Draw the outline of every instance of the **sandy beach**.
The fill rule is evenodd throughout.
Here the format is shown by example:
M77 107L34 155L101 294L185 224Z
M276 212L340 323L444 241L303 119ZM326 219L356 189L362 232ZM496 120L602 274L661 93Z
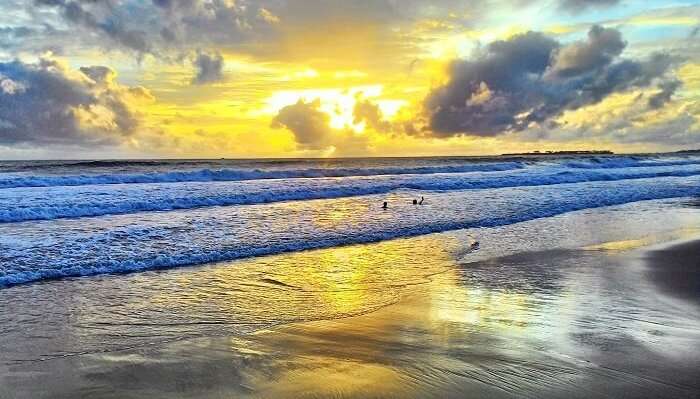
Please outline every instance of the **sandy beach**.
M661 207L653 202L645 209L632 205L581 212L489 230L455 232L401 240L252 259L231 264L97 278L71 279L19 286L0 291L4 303L0 363L0 398L96 398L359 397L419 398L432 397L547 398L640 397L691 398L699 396L700 307L696 298L699 247L695 210L673 203ZM543 235L539 245L525 244L530 250L493 245L525 231ZM618 238L602 242L585 238L583 220L593 224L597 236ZM660 216L666 223L664 228L639 229ZM469 253L466 243L480 236L482 249ZM69 292L68 300L57 304L51 292ZM166 291L155 280L172 284Z

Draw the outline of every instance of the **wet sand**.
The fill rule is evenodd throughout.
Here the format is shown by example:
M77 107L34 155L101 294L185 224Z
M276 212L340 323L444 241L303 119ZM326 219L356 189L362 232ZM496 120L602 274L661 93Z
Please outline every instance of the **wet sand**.
M694 255L699 241L658 251L559 250L524 253L467 264L432 276L429 281L403 293L398 303L364 315L337 320L297 323L283 327L267 329L251 335L192 339L102 354L91 354L13 365L6 372L0 392L3 398L47 397L58 398L92 397L109 398L341 397L346 398L389 397L404 398L446 397L513 398L589 398L593 397L640 398L699 398L700 338L699 312L681 300L670 305L662 300L634 307L624 303L638 300L630 293L642 287L654 297L657 284L669 291L678 280L683 288L694 271L679 279L678 272L696 264ZM506 272L489 278L488 270L496 267ZM564 300L551 301L558 292L566 292ZM595 287L596 292L577 292L576 282L585 290ZM600 296L609 297L610 301L599 301Z

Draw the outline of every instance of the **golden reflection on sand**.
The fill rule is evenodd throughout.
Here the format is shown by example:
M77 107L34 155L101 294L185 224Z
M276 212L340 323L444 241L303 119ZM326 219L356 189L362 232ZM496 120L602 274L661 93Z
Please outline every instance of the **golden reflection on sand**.
M427 236L411 240L401 239L365 245L358 245L300 252L248 259L227 264L188 270L175 279L177 285L166 290L153 290L153 295L133 306L144 309L153 308L166 309L185 318L200 318L207 314L219 320L232 320L256 323L330 319L363 314L396 302L406 287L426 283L430 277L454 266L452 254L459 243L444 237Z
M426 386L424 380L438 377L435 367L453 368L455 363L463 364L449 355L452 351L464 350L483 341L485 334L503 334L505 330L516 334L527 327L530 311L534 305L526 293L490 290L465 285L451 255L456 243L436 240L428 236L418 245L408 246L401 240L371 245L346 247L290 255L275 261L277 269L284 264L288 271L280 274L287 276L291 269L303 277L304 289L318 289L319 305L351 314L363 312L367 302L379 293L393 290L399 301L387 307L349 319L328 320L292 325L279 329L262 331L249 337L231 339L232 352L244 350L274 357L279 367L274 369L274 378L267 374L251 374L249 383L257 388L254 397L300 397L312 391L316 397L400 397L402 391L415 397L416 391ZM464 362L476 362L480 360L464 358Z
M439 322L454 322L475 328L479 326L488 328L511 329L521 329L527 327L529 315L525 311L532 306L530 299L527 295L522 293L487 290L475 287L469 287L462 284L458 285L454 282L444 282L441 286L431 292L431 315Z
M414 397L430 394L431 383L444 388L454 383L452 376L439 370L467 368L488 360L480 356L474 357L472 346L485 344L485 332L491 329L523 329L527 324L512 323L507 319L524 320L526 316L521 312L524 295L484 295L477 290L473 292L465 289L454 270L432 276L429 282L405 295L399 303L372 313L350 319L312 322L259 333L242 341L232 342L232 351L237 352L240 347L255 348L267 356L275 356L280 367L274 371L274 379L266 374L251 374L249 383L257 388L253 397L303 397L312 392L315 397ZM473 352L461 359L457 355L460 351ZM476 311L466 310L472 304L480 304ZM492 350L490 355L498 358Z

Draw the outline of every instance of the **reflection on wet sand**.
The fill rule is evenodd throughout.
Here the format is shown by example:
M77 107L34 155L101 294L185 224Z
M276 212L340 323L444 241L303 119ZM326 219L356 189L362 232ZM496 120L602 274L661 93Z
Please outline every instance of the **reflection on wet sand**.
M95 388L100 397L112 397L111 390L121 386L119 397L210 397L574 397L693 397L700 387L693 377L700 363L694 349L686 344L700 340L698 313L687 313L690 308L673 308L648 298L651 290L642 279L632 277L640 272L633 256L610 255L604 252L571 250L531 253L484 262L459 265L430 276L427 282L402 291L397 303L373 312L350 318L300 323L241 336L196 339L84 358L79 362L68 359L70 366L80 369L80 386ZM355 294L323 297L327 308L360 310ZM486 284L486 274L497 280L512 276L513 284ZM318 274L319 281L305 287L336 286ZM364 292L344 283L345 292ZM393 269L383 269L387 279L395 277ZM558 273L542 274L547 268L559 268Z
M605 287L604 280L613 277L604 269L635 268L629 257L611 257L606 253L582 251L563 251L556 253L534 253L493 263L504 266L503 272L483 265L468 265L431 276L430 281L404 293L398 303L369 314L346 319L302 323L245 336L178 342L159 348L138 351L146 359L159 359L147 366L149 377L140 376L145 361L134 361L129 351L113 355L110 362L98 357L87 360L90 365L99 364L98 371L86 374L87 381L98 386L138 382L169 397L218 397L229 395L240 397L569 397L694 397L699 388L695 373L699 364L696 344L700 336L697 313L683 314L690 308L676 309L644 299L645 293L633 295L642 280L616 281L614 287ZM525 276L532 269L554 267L567 263L556 287L534 280L506 287L479 284L485 274L513 273L518 268ZM133 397L143 394L138 388ZM203 376L202 367L210 371Z
M606 254L577 251L562 251L558 253L532 253L519 259L503 259L509 274L518 268L525 274L571 262L559 276L558 288L541 282L552 279L552 275L507 287L479 285L485 265L473 265L433 276L430 282L404 296L398 304L371 314L346 320L324 321L286 327L230 342L234 354L245 348L256 348L246 367L257 371L256 361L265 364L263 375L252 373L244 385L256 388L250 394L254 397L470 397L560 397L564 396L579 397L693 397L700 388L694 378L699 361L695 352L689 354L678 346L700 338L696 313L684 316L679 309L669 309L642 298L643 294L625 298L640 287L641 281L615 282L617 293L601 284L611 276L606 272L595 275L598 268L635 268L630 258L611 258ZM581 288L579 278L583 272L593 277ZM595 298L584 298L595 291Z
M330 250L306 251L271 257L265 257L207 267L57 281L36 285L17 286L0 292L4 303L10 304L0 311L7 333L0 336L1 360L28 361L77 354L110 351L191 337L244 334L263 328L294 322L343 318L371 312L399 301L401 289L426 282L430 275L444 271L450 266L448 248L456 246L454 240L436 235L410 240L397 240L368 245L341 247ZM31 339L32 331L40 331L47 345L38 345L36 338L31 348L15 351L16 342ZM27 297L42 305L25 310Z

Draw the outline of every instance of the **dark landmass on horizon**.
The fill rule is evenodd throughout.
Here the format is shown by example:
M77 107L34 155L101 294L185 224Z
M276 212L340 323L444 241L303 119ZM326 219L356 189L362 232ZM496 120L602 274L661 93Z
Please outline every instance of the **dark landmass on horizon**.
M538 151L519 153L504 153L500 156L516 156L533 155L538 156L542 155L546 156L551 155L614 155L614 152L607 150L593 150L589 151L579 150L572 151Z
M700 149L690 149L664 152L616 153L609 150L595 150L587 151L583 150L539 151L516 153L507 153L483 155L444 155L398 156L375 156L353 157L330 157L326 158L314 157L270 157L238 158L234 157L206 158L109 158L101 159L97 158L71 159L0 159L0 162L14 163L31 162L56 162L60 163L73 162L86 166L109 166L111 162L120 163L127 162L133 164L143 163L147 165L160 162L185 162L218 161L271 161L320 160L367 159L423 159L446 158L458 159L462 158L477 159L484 159L504 157L537 156L561 156L594 155L637 156L648 156L682 154L700 154Z
M688 154L695 154L700 153L700 149L690 149L686 150L680 150L673 153Z

